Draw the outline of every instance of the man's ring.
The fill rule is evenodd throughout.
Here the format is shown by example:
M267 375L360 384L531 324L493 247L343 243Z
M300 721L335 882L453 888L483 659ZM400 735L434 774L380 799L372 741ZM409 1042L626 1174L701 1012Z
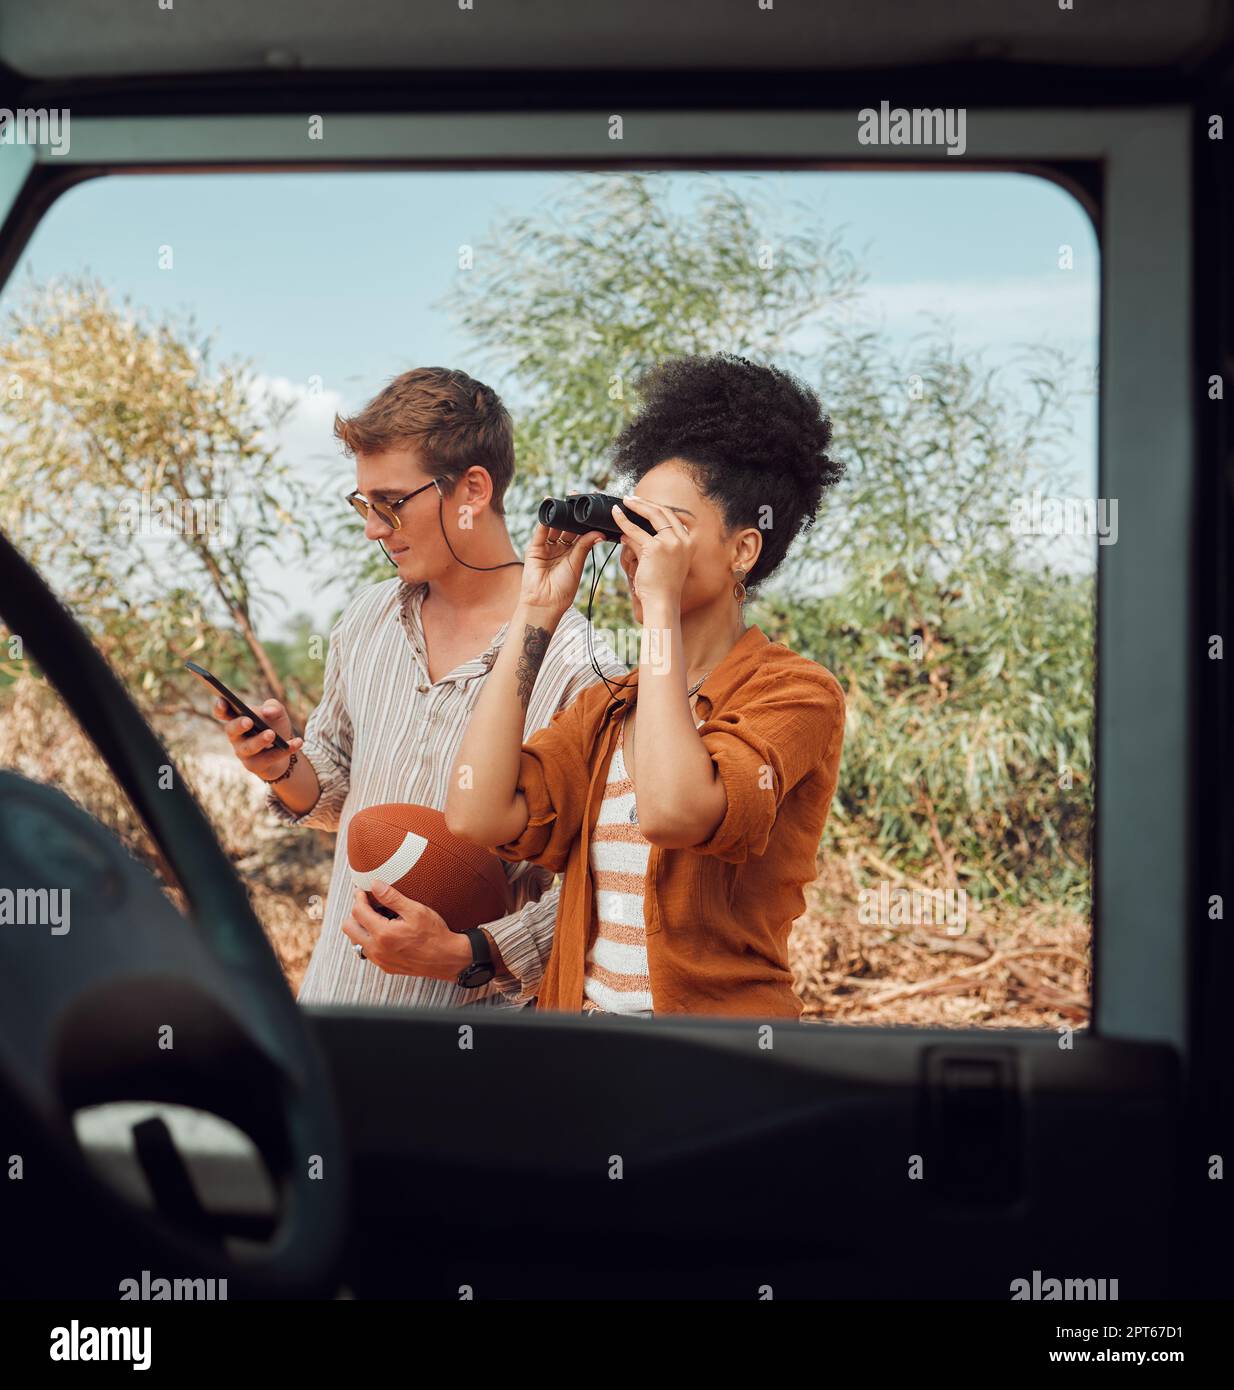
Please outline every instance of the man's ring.
M368 959L365 955L363 945L359 943L353 943L353 950L362 961Z

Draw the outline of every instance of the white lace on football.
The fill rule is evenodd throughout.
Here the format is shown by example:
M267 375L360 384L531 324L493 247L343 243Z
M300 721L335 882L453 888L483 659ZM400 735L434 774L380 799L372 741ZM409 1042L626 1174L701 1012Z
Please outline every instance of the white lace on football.
M363 873L352 870L353 879L360 889L368 891L374 880L379 879L390 885L396 884L419 860L429 843L424 837L409 831L400 845L388 859L372 870Z

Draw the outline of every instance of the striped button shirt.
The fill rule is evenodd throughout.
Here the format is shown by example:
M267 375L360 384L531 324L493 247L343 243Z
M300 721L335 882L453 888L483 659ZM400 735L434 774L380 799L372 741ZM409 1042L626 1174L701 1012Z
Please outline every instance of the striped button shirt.
M499 947L507 971L482 988L465 990L452 981L386 973L358 956L341 930L354 898L345 840L351 815L366 806L402 802L444 809L447 786L470 715L507 634L508 622L498 630L486 650L434 682L430 676L420 610L428 588L393 578L360 592L332 629L321 701L306 723L303 752L318 776L322 793L312 809L296 816L271 791L266 800L271 813L285 824L338 832L333 869L322 929L298 995L300 1002L446 1008L464 1005L521 1006L534 997L551 950L559 894L550 873L526 863L504 863L516 911L486 927ZM547 725L555 713L598 679L588 657L588 622L573 608L565 614L550 642L530 699L523 738ZM609 680L627 674L600 636L592 634L592 651Z

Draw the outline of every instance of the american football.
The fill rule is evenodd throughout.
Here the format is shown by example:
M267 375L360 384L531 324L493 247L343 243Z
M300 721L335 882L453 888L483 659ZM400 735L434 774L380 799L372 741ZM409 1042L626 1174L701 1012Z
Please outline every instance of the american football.
M452 930L463 931L498 919L508 913L510 896L502 861L485 849L462 840L449 832L442 812L413 804L383 804L358 811L350 821L347 838L348 858L356 885L367 892L375 879L381 879L406 896L437 911Z

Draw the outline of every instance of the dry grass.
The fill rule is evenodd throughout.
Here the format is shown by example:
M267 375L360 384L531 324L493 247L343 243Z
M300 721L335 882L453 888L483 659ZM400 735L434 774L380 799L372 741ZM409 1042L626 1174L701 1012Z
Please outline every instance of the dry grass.
M176 764L212 823L218 839L237 870L293 990L298 989L317 937L329 881L334 837L315 831L287 831L273 822L266 812L262 787L242 771L211 724L193 719L172 722L159 731ZM0 709L0 764L37 781L56 786L118 835L133 855L156 875L177 907L184 908L181 893L163 879L156 849L128 800L93 747L53 693L39 682L23 679L13 686Z
M1053 904L1031 909L992 904L979 908L969 901L967 929L957 936L940 926L891 926L861 921L858 894L879 884L865 869L870 853L851 843L826 857L818 879L807 890L807 910L795 925L790 948L795 983L805 1003L804 1017L848 1024L907 1025L922 1027L1081 1027L1089 1021L1091 998L1091 929L1086 917ZM894 878L901 887L937 887L915 884L877 861L881 877Z
M847 844L825 855L818 879L807 890L807 910L793 931L790 956L807 1018L851 1024L1038 1028L1085 1025L1090 1015L1090 928L1085 916L1050 905L1031 910L990 905L976 912L970 902L967 932L956 937L937 927L894 927L862 924L858 912L860 890L877 887L880 878L915 887L860 845ZM189 719L160 731L241 877L293 990L299 987L319 931L330 874L334 837L314 831L288 831L266 814L262 789L242 772L210 724ZM0 709L0 762L30 777L56 785L117 833L137 857L158 873L157 855L135 813L98 756L52 693L34 681L19 681Z

